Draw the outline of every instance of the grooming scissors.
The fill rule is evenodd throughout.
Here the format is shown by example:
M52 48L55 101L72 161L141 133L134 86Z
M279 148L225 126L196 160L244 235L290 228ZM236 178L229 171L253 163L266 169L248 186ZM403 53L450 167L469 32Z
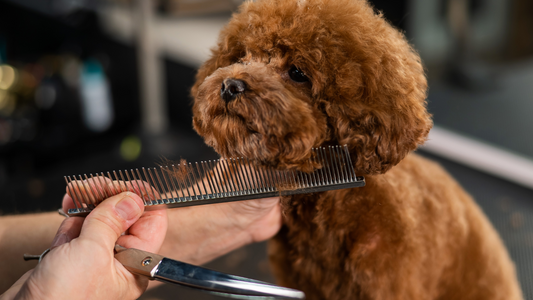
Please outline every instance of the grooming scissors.
M168 283L172 283L202 290L214 294L233 298L248 299L305 299L304 293L297 290L277 286L272 284L238 276L223 273L200 267L167 258L160 255L132 248L129 249L116 245L115 250L117 252L114 257L132 273L148 277L151 280L156 280Z

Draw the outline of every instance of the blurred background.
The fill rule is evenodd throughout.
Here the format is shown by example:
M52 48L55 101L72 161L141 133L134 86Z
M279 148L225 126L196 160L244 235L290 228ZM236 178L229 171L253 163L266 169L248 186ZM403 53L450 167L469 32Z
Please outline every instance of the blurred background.
M193 83L196 70L209 55L209 48L215 45L218 33L242 1L238 0L0 0L0 214L13 214L53 210L58 208L65 190L64 176L154 165L163 159L199 161L218 157L192 129L190 88ZM403 31L422 57L430 83L428 102L436 124L427 144L418 153L439 161L473 195L501 234L516 264L526 299L533 299L533 73L533 2L529 0L370 0L394 26ZM209 268L273 282L268 266L265 242L240 249L209 264ZM217 299L221 298L166 284L149 292L140 299Z

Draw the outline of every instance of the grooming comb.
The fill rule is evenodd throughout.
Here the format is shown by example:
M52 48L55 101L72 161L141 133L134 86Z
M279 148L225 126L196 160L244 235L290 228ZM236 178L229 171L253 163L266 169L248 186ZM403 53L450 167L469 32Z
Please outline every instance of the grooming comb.
M136 169L95 174L72 176L65 176L68 191L76 208L68 210L68 215L85 216L104 199L125 191L135 192L142 198L146 209L170 208L274 197L365 186L365 178L355 175L347 146L314 147L309 164L319 167L314 172L308 173L292 170L278 170L260 167L256 162L243 158L228 158L175 165Z

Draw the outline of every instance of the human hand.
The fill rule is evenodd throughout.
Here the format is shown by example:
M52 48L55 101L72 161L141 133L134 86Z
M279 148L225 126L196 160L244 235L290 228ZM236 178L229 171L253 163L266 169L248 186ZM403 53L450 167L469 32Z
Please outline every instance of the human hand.
M159 254L193 264L200 265L250 243L264 241L275 235L280 229L282 222L279 196L273 198L223 203L172 209L168 211L169 223L167 234Z
M279 203L279 197L261 199L176 208L168 210L169 224L165 240L159 254L178 260L193 264L200 265L249 243L263 241L270 238L278 232L281 226L281 211ZM96 190L105 190L113 193L123 190L130 190L146 198L146 193L151 195L147 198L159 197L159 192L150 186L148 182L138 181L129 182L119 181L113 181L109 178L102 177L98 180L89 180L82 185L76 185L80 188L79 194L85 194L85 189ZM188 189L210 193L209 184L206 178L202 178L203 182L199 181L195 186ZM92 193L96 202L100 202L99 193ZM103 182L104 188L100 187ZM226 184L219 181L221 185Z
M56 299L60 298L69 299L136 299L144 292L148 284L147 278L134 275L125 269L114 257L114 249L115 243L127 248L135 248L151 252L158 252L165 235L167 224L166 210L147 211L143 214L144 206L140 197L133 193L127 192L108 198L95 208L85 219L78 217L71 217L64 220L52 244L51 250L43 259L36 268L28 272L3 295L4 299ZM63 208L66 209L73 204L71 197L65 194Z

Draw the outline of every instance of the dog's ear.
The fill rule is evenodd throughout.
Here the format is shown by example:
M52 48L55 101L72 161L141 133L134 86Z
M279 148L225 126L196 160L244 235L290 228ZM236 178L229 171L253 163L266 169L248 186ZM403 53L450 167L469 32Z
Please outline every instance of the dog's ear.
M234 24L230 23L221 31L217 45L217 46L211 49L211 56L207 61L203 63L196 74L195 83L191 89L191 95L192 99L195 99L197 95L199 87L204 81L209 76L218 69L228 66L237 62L244 56L245 51L241 43L239 43L238 36L235 32L238 32ZM199 118L193 117L193 127L200 135L204 135L202 122ZM196 106L193 106L193 113L196 108ZM193 115L197 115L195 112Z
M193 100L196 99L199 87L205 79L208 76L214 72L218 67L217 61L218 57L217 55L218 50L212 50L213 54L209 60L208 60L201 66L196 75L196 80L191 90L191 96ZM201 135L205 134L205 126L200 118L196 117L196 116L201 114L197 111L197 107L194 103L193 108L193 127L197 133Z
M408 153L424 143L432 125L431 117L426 108L426 98L427 82L419 56L409 45L402 34L383 21L378 29L382 32L371 37L366 37L366 45L354 45L349 58L342 62L336 70L333 82L324 89L327 100L321 102L329 120L331 139L343 145L348 145L355 163L355 170L361 174L381 174L400 162Z
M201 84L205 79L208 76L214 72L218 67L216 62L217 58L215 55L212 55L207 61L203 63L196 74L195 80L195 84L193 86L191 90L191 95L193 99L195 98L198 92L198 89ZM212 50L213 53L216 50Z

